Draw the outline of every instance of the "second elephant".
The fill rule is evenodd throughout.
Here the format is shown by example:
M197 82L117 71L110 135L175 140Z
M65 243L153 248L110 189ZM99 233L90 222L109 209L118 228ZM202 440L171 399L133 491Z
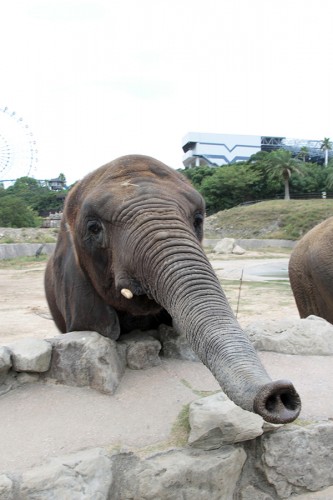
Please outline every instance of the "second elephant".
M310 230L296 245L293 250L290 258L289 267L289 276L292 289L298 310L301 318L305 318L310 315L315 315L323 318L333 324L333 217L330 217Z

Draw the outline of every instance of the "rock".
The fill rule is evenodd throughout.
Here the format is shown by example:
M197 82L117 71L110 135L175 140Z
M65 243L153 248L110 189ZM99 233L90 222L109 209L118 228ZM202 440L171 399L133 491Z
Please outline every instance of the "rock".
M23 473L19 492L22 499L51 500L55 499L88 500L94 499L99 500L105 500L109 498L109 494L112 482L111 460L106 451L100 448L96 448L79 452L74 454L56 458L51 460L48 464L37 467Z
M245 248L240 247L239 245L235 245L232 251L233 254L238 255L244 255L244 253L247 252L243 249Z
M13 483L6 475L2 474L0 474L0 499L3 500L14 500Z
M5 380L6 376L12 365L10 354L9 350L5 347L0 347L0 384Z
M50 345L47 341L38 339L29 338L29 339L20 340L9 345L8 348L11 353L13 370L20 372L23 371L43 373L49 369L52 349Z
M161 341L162 345L162 354L165 358L169 358L180 359L191 361L199 361L199 359L190 346L186 337L184 334L180 334L175 328L162 324L158 329L159 337Z
M266 493L251 485L249 485L244 488L242 488L239 495L239 499L242 500L274 500L273 497Z
M238 255L242 255L246 253L245 249L244 249L238 245L236 244L233 249L232 252L234 254Z
M231 444L249 440L260 436L263 432L263 419L258 415L242 409L229 400L223 392L197 400L190 405L189 420L191 429L188 442L191 446L207 450L216 449L226 444Z
M224 238L218 242L215 246L214 248L214 252L220 254L229 254L233 253L233 251L235 244L235 239L233 238Z
M126 346L126 362L128 367L135 370L146 369L154 366L158 366L161 362L159 355L161 348L161 344L157 339L138 330L122 337L118 344Z
M321 490L317 492L306 493L295 497L295 500L332 500L333 498L333 487L330 487L323 490Z
M309 316L308 318L302 319L286 319L278 321L274 320L261 321L255 322L247 326L245 330L257 350L272 351L287 354L310 355L333 355L333 325L321 318L314 316Z
M46 377L54 379L63 384L82 387L87 386L104 393L113 394L118 386L125 370L125 361L121 348L117 349L117 344L115 341L102 336L96 332L73 332L58 336L49 340L53 347L52 357L50 370L46 373Z
M181 498L195 500L207 499L212 500L225 500L233 498L233 494L244 463L246 459L246 454L242 448L225 447L221 450L217 450L207 453L200 450L177 449L151 456L135 464L133 462L126 467L122 464L123 475L113 491L112 500L125 500L129 499L138 500L154 500L158 499L169 500L177 500Z
M269 434L265 434L262 438L262 459L263 470L269 483L273 485L279 498L288 498L293 494L298 494L316 491L333 485L333 470L332 466L333 448L333 423L314 424L304 427L293 425L287 426Z
M24 373L19 373L17 376L17 382L21 385L29 383L34 383L39 381L39 374L32 373L28 373L22 372Z

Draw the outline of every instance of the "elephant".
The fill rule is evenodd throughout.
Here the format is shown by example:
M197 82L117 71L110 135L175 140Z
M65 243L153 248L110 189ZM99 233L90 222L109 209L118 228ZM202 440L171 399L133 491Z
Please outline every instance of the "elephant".
M94 331L115 340L128 331L130 325L144 324L148 328L154 322L172 322L177 331L185 335L192 349L209 369L230 399L243 408L259 414L267 421L275 423L292 422L298 415L301 408L300 398L292 383L287 380L272 381L262 364L253 346L237 321L202 246L205 205L203 198L182 174L151 157L140 155L127 155L110 162L87 175L71 189L66 199L55 251L48 262L45 274L45 291L50 310L58 329L64 333L77 330Z
M323 318L333 324L333 220L332 216L314 227L302 237L292 250L289 263L289 277L296 304L301 318L304 318L310 315L315 315Z

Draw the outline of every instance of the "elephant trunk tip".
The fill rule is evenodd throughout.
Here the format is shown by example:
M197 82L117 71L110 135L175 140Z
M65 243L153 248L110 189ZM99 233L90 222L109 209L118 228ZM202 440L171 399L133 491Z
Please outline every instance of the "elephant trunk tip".
M267 384L261 387L254 400L253 409L254 412L262 416L265 421L277 424L284 424L294 421L298 416L301 410L301 399L291 382L287 380L279 380Z

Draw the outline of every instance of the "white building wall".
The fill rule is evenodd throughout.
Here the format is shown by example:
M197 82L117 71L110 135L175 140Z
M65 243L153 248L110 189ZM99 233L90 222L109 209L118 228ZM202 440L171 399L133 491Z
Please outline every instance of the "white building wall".
M207 161L218 166L235 162L246 160L261 149L261 136L222 134L196 133L191 132L183 138L183 147L187 144L190 149L184 154L183 160L184 166L194 166L198 163L196 158L201 158L203 164Z

